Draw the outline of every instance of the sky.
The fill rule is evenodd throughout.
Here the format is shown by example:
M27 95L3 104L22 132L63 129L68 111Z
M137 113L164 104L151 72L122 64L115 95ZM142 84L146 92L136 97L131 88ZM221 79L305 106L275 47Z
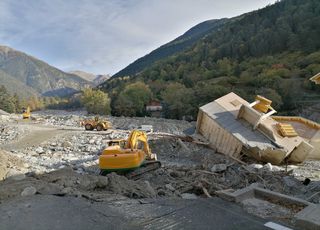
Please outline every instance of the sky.
M153 50L179 36L195 25L206 20L232 17L264 7L275 2L274 0L140 0L0 0L0 44L22 51L65 71L80 70L96 74L114 74L122 69L137 59L147 54Z

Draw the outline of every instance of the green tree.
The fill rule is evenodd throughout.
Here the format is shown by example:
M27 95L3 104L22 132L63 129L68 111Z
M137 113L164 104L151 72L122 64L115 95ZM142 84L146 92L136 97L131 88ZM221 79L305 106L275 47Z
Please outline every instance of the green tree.
M12 98L12 102L13 102L15 107L15 111L16 113L20 113L20 112L22 108L22 104L20 99L18 95L15 93Z
M90 88L85 88L87 89L84 89L82 94L81 101L82 105L85 107L88 112L88 113L99 114L110 114L111 109L110 106L110 100L107 93L102 92L104 91L98 90L94 90Z
M36 96L31 96L28 101L27 104L27 106L30 106L30 109L33 110L38 110L43 108L44 106L42 99Z
M226 87L214 84L205 84L201 82L197 84L195 88L195 95L197 100L197 104L200 106L201 106L214 100L230 92Z
M10 113L14 113L15 111L16 110L14 101L10 94L8 93L6 88L2 85L0 88L0 109L1 109L5 111Z
M130 84L125 87L125 88L118 96L115 103L115 112L117 115L130 116L141 116L145 115L145 105L149 102L152 97L152 93L150 89L145 83L141 82L135 82L137 83Z
M162 98L165 105L165 114L167 118L181 119L185 115L194 115L195 113L194 98L194 94L192 89L187 88L183 85L179 83L172 83L163 91L162 96Z

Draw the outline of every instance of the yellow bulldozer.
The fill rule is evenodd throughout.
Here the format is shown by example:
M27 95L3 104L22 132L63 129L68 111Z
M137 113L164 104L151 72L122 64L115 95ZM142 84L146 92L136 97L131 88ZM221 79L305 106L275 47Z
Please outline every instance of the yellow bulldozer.
M85 120L81 121L81 125L85 127L85 130L92 130L96 129L97 131L101 131L109 129L112 127L110 122L108 121L100 120L99 117L95 117L95 119Z
M99 166L101 175L105 175L110 172L116 172L124 175L128 178L135 178L149 171L151 171L161 167L161 163L157 159L156 154L151 153L148 142L146 132L137 130L132 130L127 140L120 140L114 141L105 149L103 151L99 158Z

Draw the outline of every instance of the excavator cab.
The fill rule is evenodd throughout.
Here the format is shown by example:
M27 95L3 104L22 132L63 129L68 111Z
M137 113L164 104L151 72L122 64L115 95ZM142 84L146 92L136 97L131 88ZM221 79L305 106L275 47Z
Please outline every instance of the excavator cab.
M152 154L148 144L146 132L141 131L137 130L133 130L130 134L128 138L125 142L123 148L120 144L111 145L104 149L102 153L99 158L99 167L101 171L100 174L104 175L110 172L119 172L125 175L130 178L158 168L162 165L157 160L156 154Z

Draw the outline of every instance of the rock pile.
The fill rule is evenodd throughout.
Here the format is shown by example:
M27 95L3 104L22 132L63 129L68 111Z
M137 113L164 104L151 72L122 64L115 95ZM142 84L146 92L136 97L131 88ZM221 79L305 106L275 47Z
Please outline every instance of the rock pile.
M3 144L16 140L21 136L22 136L28 133L29 130L27 128L10 125L4 124L0 124L0 145Z
M80 122L82 119L81 117L77 115L59 116L48 115L44 116L36 114L37 115L34 115L35 120L42 123L46 125L53 126L59 126L76 127L80 127Z
M91 199L104 199L113 194L122 195L131 198L151 198L157 196L154 190L147 181L133 181L113 173L106 176L84 175L79 174L70 167L67 167L62 169L42 174L31 174L21 181L13 180L6 180L1 182L0 191L0 201L10 198L20 196L29 196L37 194L50 195L57 195L62 196L67 195L82 196Z
M17 179L21 178L23 179L24 177L18 176L24 174L26 171L26 167L27 165L21 160L17 157L8 152L1 150L0 151L0 180L11 178Z

